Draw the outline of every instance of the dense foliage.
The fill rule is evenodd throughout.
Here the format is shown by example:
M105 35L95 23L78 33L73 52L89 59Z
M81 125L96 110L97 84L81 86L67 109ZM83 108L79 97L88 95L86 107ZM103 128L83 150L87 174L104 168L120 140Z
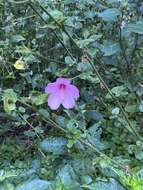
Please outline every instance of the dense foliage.
M139 0L65 0L61 1L47 0L0 0L0 103L0 190L112 190L143 190L143 185L143 64L143 2ZM47 95L44 91L46 85L59 77L69 78L80 90L80 97L75 108L69 110L61 107L56 111L52 111L47 105Z

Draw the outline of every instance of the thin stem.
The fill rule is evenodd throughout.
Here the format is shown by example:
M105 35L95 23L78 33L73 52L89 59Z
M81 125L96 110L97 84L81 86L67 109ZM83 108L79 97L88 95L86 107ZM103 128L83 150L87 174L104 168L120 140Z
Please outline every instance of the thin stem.
M97 69L94 65L93 61L91 60L89 56L87 56L87 58L93 70L97 76L104 86L108 92L118 105L126 121L127 125L125 125L125 128L131 133L135 136L139 138L142 142L143 140L143 139L134 128L131 124L129 120L127 115L118 99L117 99L109 88L108 86L100 74ZM72 37L66 30L63 26L64 25L59 24L45 8L40 5L41 9L57 24L62 31L64 31L74 44L82 53L82 50L78 45L74 39Z
M42 140L41 139L38 133L36 128L26 119L19 113L18 114L20 117L22 119L34 130L36 135L38 138L38 139ZM43 138L42 134L41 137Z
M51 29L53 33L55 36L65 49L72 59L75 60L71 53L65 45L62 40L57 34L54 29ZM33 10L41 19L44 23L48 25L48 24L47 20L46 22L44 18L43 20L43 18L39 13L34 7L31 3L28 3L29 5Z
M37 109L29 104L24 102L20 99L18 99L18 101L28 107L34 111L38 113L42 116L42 120L49 124L50 124L54 127L58 129L66 134L68 133L68 131L59 125L54 121L49 118L45 118ZM103 153L90 143L84 139L80 138L82 139L79 139L80 142L90 148L95 152L101 156L105 157L106 158L112 162L114 164L120 168L124 169L124 166L120 164L105 154Z
M135 35L134 40L134 47L131 54L130 64L132 67L132 63L133 64L136 51L136 50L138 46L138 42L139 38L138 39L139 35L137 33L133 34ZM136 22L140 20L139 19L140 14L138 8L139 10L138 6L139 8L139 3L137 3L136 8L136 13L137 15Z

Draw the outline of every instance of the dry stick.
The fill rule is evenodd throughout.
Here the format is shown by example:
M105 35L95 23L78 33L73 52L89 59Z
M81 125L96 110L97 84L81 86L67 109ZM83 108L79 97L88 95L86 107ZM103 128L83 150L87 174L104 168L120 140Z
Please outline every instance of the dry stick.
M118 99L117 99L109 88L95 66L94 65L93 61L91 60L89 56L88 55L88 60L92 68L99 79L102 83L113 99L118 105L127 123L127 127L125 124L125 128L131 133L135 136L139 138L142 142L143 140L143 139L134 128L131 124L129 120L127 115ZM41 9L53 20L62 31L64 31L69 38L80 51L82 51L82 49L80 48L72 37L66 30L63 25L59 24L45 8L40 5Z

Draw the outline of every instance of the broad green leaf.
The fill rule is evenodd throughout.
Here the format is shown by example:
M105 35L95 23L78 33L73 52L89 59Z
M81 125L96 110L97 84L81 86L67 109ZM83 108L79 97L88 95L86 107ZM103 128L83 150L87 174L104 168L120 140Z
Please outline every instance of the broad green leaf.
M43 180L36 178L38 179L29 180L27 181L21 185L18 185L20 186L15 189L17 190L54 190L54 188L51 182L50 182Z
M43 151L55 154L56 155L64 154L66 153L66 149L67 139L66 139L62 137L50 137L45 139L40 143L40 147Z
M88 72L91 71L91 64L90 66L89 62L83 63L85 62L79 62L77 65L77 70L81 72L86 72L84 71Z
M111 8L107 9L100 13L98 13L98 16L102 18L104 21L108 21L113 22L117 20L117 17L121 15L121 11L120 13L119 9L114 8Z
M60 23L64 21L65 19L65 18L62 12L58 10L52 10L49 12L52 17L58 22Z
M86 39L80 40L77 42L80 48L85 48L90 44L93 42L94 42L102 37L102 35L98 34L100 35L95 35L89 36L91 37Z
M49 112L45 109L41 108L39 111L40 114L46 119L48 119L50 117Z
M110 180L108 181L98 181L94 183L91 183L93 184L86 186L91 190L95 189L96 190L109 190L107 189L112 190L126 190L119 182L114 179L110 178Z
M83 175L82 177L81 175L81 180L82 184L89 184L93 181L92 180L91 176L87 175Z
M111 90L113 94L117 97L124 96L128 94L128 93L124 85L120 85L122 86L117 86L112 88ZM111 98L111 95L108 93L106 96L106 98Z
M66 56L65 59L65 64L70 65L68 66L72 66L75 62L70 56Z
M143 21L138 21L135 23L131 23L127 24L126 29L127 31L132 32L139 34L143 34Z
M141 160L139 161L143 160L143 150L139 149L140 150L136 150L135 153L135 157L139 160Z
M100 140L102 132L102 127L101 129L100 123L97 123L95 124L88 129L89 134L88 132L87 137L87 138L90 143L91 143L96 147L101 150L103 150L105 148L104 145Z
M16 106L16 104L15 104L17 100L17 94L12 90L14 89L8 89L4 91L3 100L4 106L4 110L8 113L9 113L10 115L11 111L15 110Z
M120 86L119 86L112 88L112 93L113 93L117 96L123 95L122 94L125 89L126 88L122 85ZM126 95L126 94L125 93L125 95Z
M47 94L42 93L38 91L33 91L30 98L33 104L37 105L37 106L42 104L46 102L47 102Z
M59 171L57 177L58 180L59 178L64 187L64 190L76 190L74 189L78 190L81 190L80 186L76 180L78 179L76 175L75 174L74 170L73 169L70 165L66 164L68 165L63 166Z
M25 40L25 38L21 35L13 35L11 40L13 41L11 42L17 43Z
M125 111L130 113L134 113L138 112L138 108L137 105L128 105L125 107Z
M110 56L120 52L120 48L119 43L110 41L105 41L104 44L99 47L100 49L104 54L104 56Z
M89 119L96 120L94 121L99 121L103 119L103 115L99 112L96 110L89 110L85 112L85 117L87 117Z

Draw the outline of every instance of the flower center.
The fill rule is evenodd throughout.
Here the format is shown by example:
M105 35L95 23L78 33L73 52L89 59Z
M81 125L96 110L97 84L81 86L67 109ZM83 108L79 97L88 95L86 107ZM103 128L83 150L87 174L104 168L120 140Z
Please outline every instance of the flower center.
M66 85L64 84L60 84L59 87L60 90L65 90L66 89Z

